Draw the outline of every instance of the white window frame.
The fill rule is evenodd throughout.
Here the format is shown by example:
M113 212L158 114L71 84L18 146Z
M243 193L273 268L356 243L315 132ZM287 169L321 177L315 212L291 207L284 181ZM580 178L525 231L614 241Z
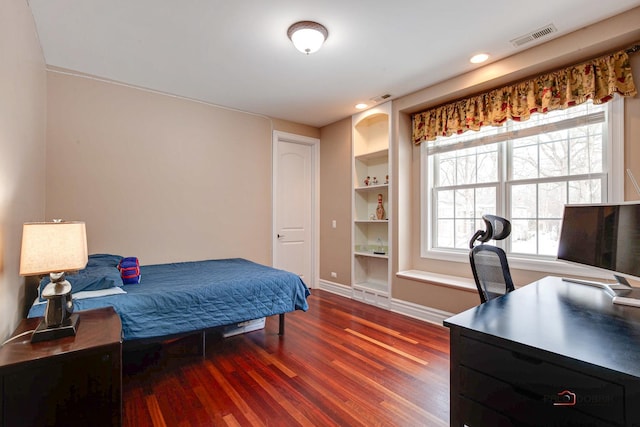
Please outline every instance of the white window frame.
M608 170L607 189L610 203L621 203L624 199L624 99L616 95L607 105L608 121L606 159ZM469 264L468 251L449 249L433 248L431 236L433 231L431 206L433 201L431 188L433 176L432 165L432 157L428 156L427 144L423 143L421 147L420 174L421 214L421 258L464 263ZM610 279L610 274L556 260L537 257L531 257L524 255L508 254L510 268L544 272L555 274L569 274ZM497 201L499 205L505 203L506 185L505 181L501 179ZM504 169L504 164L499 164L500 174Z

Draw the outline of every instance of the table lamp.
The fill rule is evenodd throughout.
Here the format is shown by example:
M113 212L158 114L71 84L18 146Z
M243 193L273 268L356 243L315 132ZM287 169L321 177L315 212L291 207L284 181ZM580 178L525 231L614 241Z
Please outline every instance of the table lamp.
M86 230L84 222L54 220L53 222L40 222L24 223L23 230L20 266L20 275L25 276L49 274L50 282L42 289L41 297L45 299L47 304L44 317L32 335L31 342L37 342L75 335L79 317L77 313L73 314L72 286L65 278L65 272L83 269L88 261Z

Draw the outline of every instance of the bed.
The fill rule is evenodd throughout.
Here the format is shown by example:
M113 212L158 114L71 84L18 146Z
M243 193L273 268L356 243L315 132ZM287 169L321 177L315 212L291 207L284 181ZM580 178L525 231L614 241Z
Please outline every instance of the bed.
M75 311L112 306L121 318L124 341L149 340L197 332L203 332L209 329L280 314L280 334L284 331L284 314L291 311L308 309L307 298L311 293L299 276L240 258L174 263L140 266L140 283L123 285L117 267L117 261L122 258L116 255L100 254L90 256L88 266L77 275L69 275L68 279L73 286ZM29 310L28 317L44 316L45 304L39 297ZM84 286L88 276L93 280L91 286Z

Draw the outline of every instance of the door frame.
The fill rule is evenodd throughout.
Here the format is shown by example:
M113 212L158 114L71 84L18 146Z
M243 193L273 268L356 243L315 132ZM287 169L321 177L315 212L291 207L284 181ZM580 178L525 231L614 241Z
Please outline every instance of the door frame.
M311 283L306 284L311 288L316 288L319 282L319 239L320 231L319 223L320 177L320 139L274 130L272 144L272 258L272 264L275 260L278 240L276 236L277 230L276 231L277 206L276 199L278 195L276 193L277 186L278 148L279 142L284 142L296 144L306 145L311 147L311 204L311 216L310 221L311 233L310 249Z

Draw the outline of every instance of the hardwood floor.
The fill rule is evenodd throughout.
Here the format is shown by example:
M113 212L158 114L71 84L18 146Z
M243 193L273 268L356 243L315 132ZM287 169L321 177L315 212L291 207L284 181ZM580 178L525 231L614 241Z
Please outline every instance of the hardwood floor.
M285 335L277 336L278 316L267 318L266 329L223 339L214 335L207 336L206 357L197 354L197 336L124 354L123 395L123 426L130 426L416 426L445 426L449 424L449 329L396 314L319 290L313 290L309 301L310 311L287 313Z

